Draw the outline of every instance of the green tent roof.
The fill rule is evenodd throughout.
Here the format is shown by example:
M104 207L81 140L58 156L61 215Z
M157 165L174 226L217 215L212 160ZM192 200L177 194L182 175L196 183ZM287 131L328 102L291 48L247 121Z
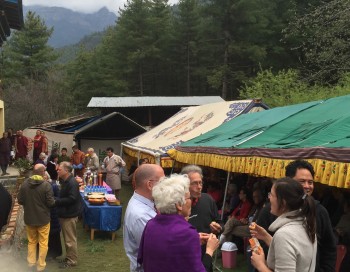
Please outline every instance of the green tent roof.
M196 147L200 146L204 147L225 148L231 148L229 147L239 148L244 145L245 146L251 142L255 142L255 138L258 138L259 135L265 135L263 134L275 125L279 124L290 117L298 114L321 103L323 101L315 101L317 102L312 102L289 106L276 108L259 112L241 115L214 129L191 140L185 142L180 145L180 147Z
M259 112L242 115L206 133L179 145L176 149L168 151L169 155L176 160L186 163L194 163L222 169L229 171L235 171L275 177L283 176L285 164L292 160L299 159L306 159L313 163L317 173L317 178L323 183L349 189L350 187L350 95L325 100L282 107ZM262 169L260 163L264 165L267 169Z

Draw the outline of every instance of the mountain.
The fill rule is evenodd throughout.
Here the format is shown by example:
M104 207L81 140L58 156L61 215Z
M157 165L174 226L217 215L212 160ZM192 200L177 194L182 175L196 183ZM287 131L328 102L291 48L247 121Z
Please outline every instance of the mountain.
M109 26L115 25L117 18L117 16L106 8L102 8L97 12L90 14L86 14L59 7L28 6L24 6L23 10L25 15L30 10L34 12L43 19L48 27L54 27L54 31L48 43L55 48L63 47L64 46L78 43L84 36L97 32L103 31L105 29Z
M77 43L72 45L68 45L58 48L54 49L59 55L59 57L57 61L59 63L66 63L70 61L74 60L78 52L82 49L86 51L90 51L94 49L96 46L100 44L106 32L105 30L100 32L95 32L86 36L85 36Z

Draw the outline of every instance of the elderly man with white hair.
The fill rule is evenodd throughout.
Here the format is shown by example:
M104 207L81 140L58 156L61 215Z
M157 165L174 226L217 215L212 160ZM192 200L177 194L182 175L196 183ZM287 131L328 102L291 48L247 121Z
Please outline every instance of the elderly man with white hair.
M97 155L92 147L91 147L87 149L87 154L85 155L84 166L85 164L85 169L89 168L92 171L97 171L99 168L99 159Z
M168 178L161 179L153 188L152 195L159 214L148 222L143 233L139 249L138 262L142 265L145 272L150 271L154 272L161 271L173 272L182 271L207 271L211 269L212 254L219 245L218 239L212 233L208 238L205 257L202 264L201 256L201 251L199 235L194 227L187 222L186 218L188 218L191 212L191 206L192 202L189 189L190 181L187 175L173 175ZM206 269L203 264L203 263L205 263Z

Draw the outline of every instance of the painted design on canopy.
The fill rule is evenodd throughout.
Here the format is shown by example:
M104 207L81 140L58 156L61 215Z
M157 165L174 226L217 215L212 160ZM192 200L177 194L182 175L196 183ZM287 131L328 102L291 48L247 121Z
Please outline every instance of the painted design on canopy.
M239 115L243 110L247 108L247 106L251 103L249 102L246 102L242 103L233 103L230 105L230 109L231 109L227 114L226 113L227 117L223 122L224 123L231 120L232 119Z

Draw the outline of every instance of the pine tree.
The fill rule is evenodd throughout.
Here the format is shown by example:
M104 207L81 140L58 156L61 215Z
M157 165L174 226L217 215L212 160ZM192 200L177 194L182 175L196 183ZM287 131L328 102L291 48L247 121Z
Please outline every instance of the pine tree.
M185 94L188 96L193 95L195 86L200 86L199 82L196 82L196 74L198 70L198 46L200 39L199 27L201 21L200 17L198 0L180 0L178 6L177 12L175 12L174 29L176 29L175 36L176 40L174 43L174 51L176 55L174 58L177 68L177 72L179 80L178 84L180 88L186 90Z
M36 80L40 80L45 79L50 68L54 66L54 62L58 57L47 43L53 31L53 28L48 28L40 17L33 12L29 11L25 19L24 28L20 31L16 31L10 39L4 46L2 54L3 59L2 66L2 76L5 82L11 80L21 81L25 79Z

